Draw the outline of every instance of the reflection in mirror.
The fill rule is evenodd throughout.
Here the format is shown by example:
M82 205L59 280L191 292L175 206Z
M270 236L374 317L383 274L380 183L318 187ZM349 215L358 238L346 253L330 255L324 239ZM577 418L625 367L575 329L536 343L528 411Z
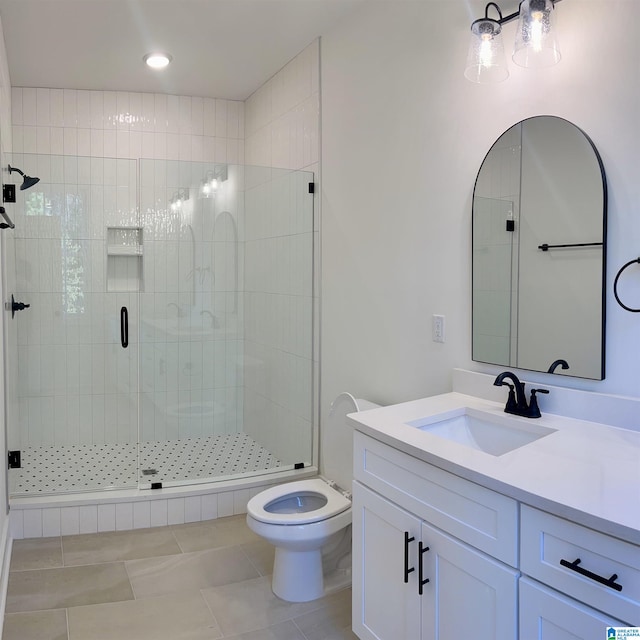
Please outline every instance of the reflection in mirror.
M494 144L484 159L476 180L473 202L473 360L518 368L593 379L604 379L604 277L606 242L606 180L601 160L592 142L578 127L559 117L541 116L525 120L508 129Z

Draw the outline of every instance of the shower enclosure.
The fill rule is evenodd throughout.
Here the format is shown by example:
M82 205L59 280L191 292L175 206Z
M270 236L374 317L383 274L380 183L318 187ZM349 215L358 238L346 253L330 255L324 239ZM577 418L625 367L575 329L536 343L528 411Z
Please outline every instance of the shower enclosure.
M20 452L20 467L10 470L10 492L14 497L126 488L157 488L269 473L312 464L313 348L313 217L312 174L307 172L214 163L15 154L9 160L41 181L31 189L21 192L11 210L16 229L3 234L5 296L31 305L5 321L8 449Z

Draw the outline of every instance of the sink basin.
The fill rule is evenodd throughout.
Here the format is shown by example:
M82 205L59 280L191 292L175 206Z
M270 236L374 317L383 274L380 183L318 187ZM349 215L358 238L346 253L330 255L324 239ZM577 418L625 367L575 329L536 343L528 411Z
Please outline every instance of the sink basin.
M499 456L528 444L555 432L555 430L530 421L526 418L522 419L514 418L506 414L498 416L467 408L461 413L441 419L432 416L408 422L408 425L450 441L458 443L495 456Z

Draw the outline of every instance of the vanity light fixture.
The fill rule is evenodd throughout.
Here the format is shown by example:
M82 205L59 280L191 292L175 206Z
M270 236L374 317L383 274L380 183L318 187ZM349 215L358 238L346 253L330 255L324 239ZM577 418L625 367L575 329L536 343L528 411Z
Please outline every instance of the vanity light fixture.
M217 192L222 182L226 181L228 178L228 168L226 164L224 165L216 165L213 170L207 172L207 173L201 184L200 191L201 197L209 199L210 198L215 198Z
M504 53L501 34L503 25L518 18L514 50L512 57L515 64L529 68L541 68L556 64L561 57L554 26L555 16L554 5L562 0L522 0L517 11L504 17L497 3L491 2L485 6L485 17L474 21L471 25L472 36L464 75L468 80L478 83L490 83L505 80L509 74ZM495 8L498 18L489 18L489 8Z
M170 201L170 210L175 213L181 211L183 203L190 199L189 189L179 189L173 196Z
M217 178L213 174L213 172L208 172L206 177L203 180L201 186L201 194L203 198L214 198L218 189L219 184Z
M167 67L172 60L172 56L170 54L159 52L153 52L147 54L143 57L143 61L150 67L157 70L163 69Z

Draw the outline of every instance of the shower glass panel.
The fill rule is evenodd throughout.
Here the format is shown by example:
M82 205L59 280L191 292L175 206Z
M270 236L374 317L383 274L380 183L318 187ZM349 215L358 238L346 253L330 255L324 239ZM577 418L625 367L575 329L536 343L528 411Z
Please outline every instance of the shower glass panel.
M159 482L164 487L281 471L299 463L310 464L312 457L312 409L313 199L307 188L313 174L235 165L174 161L140 160L140 207L144 232L145 287L141 297L140 349L140 489Z
M9 161L30 175L41 177L39 183L25 191L17 191L17 204L11 207L16 229L4 235L5 294L31 306L6 318L8 369L11 373L7 378L8 449L21 451L22 466L10 473L10 491L13 496L135 487L137 480L137 399L138 359L137 336L138 297L142 279L140 260L116 246L138 229L137 196L137 164L134 160L26 154L13 154ZM130 328L128 349L121 346L120 315L123 307L127 309Z
M41 181L18 195L10 210L16 229L2 233L5 294L31 306L6 319L8 449L21 451L22 466L9 472L12 496L44 495L109 489L165 487L276 472L312 463L313 349L313 197L308 190L312 173L222 164L18 154L7 160Z

